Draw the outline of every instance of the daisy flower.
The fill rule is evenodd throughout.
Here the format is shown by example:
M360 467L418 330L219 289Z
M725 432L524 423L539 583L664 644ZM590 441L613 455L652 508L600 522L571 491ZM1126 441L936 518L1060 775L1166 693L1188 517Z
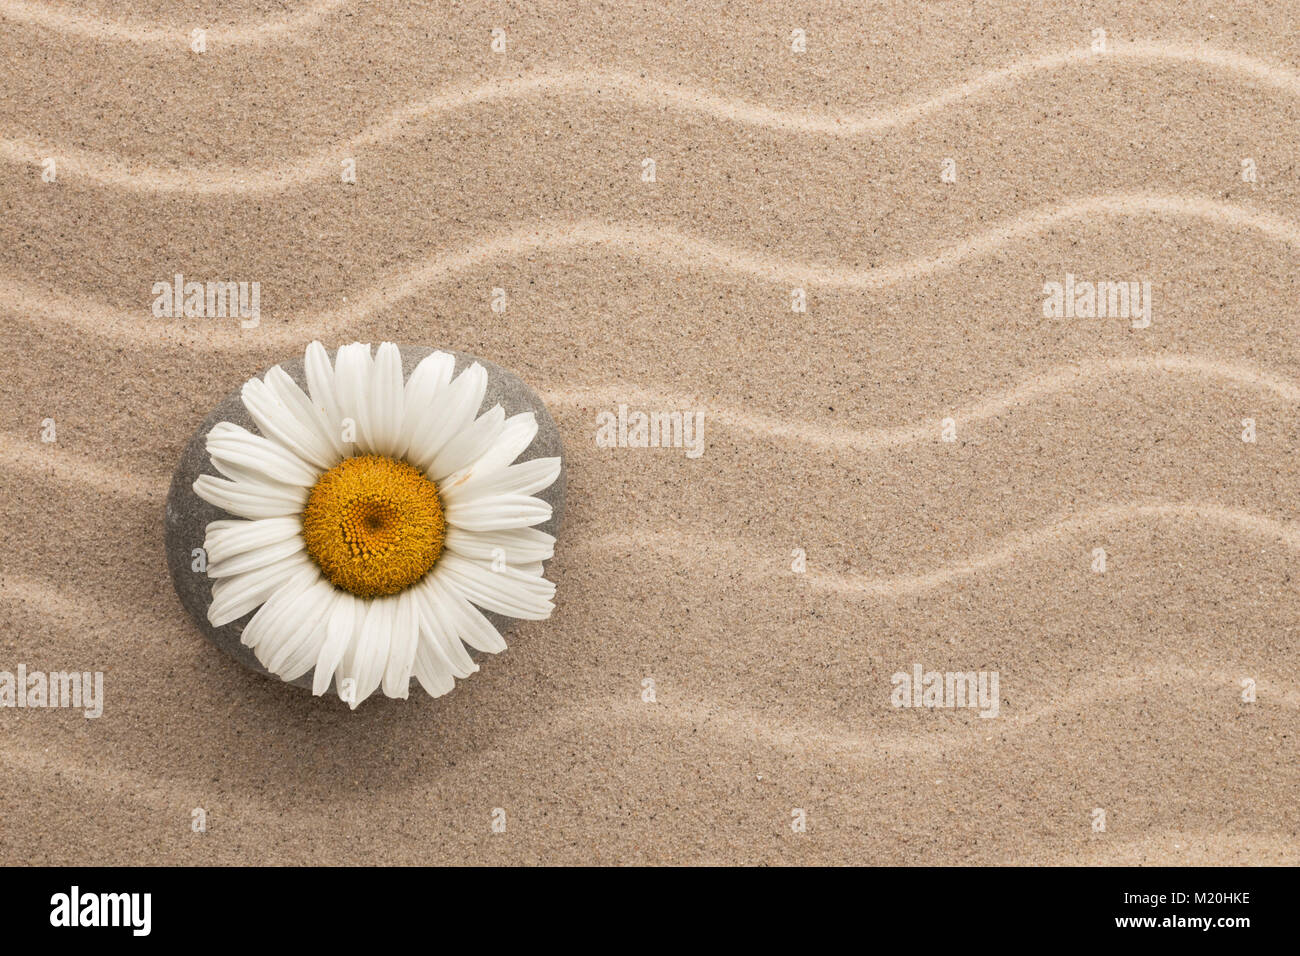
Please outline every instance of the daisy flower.
M313 671L313 694L321 695L332 685L352 708L380 688L389 697L407 698L412 676L432 697L444 694L478 668L466 648L497 654L507 645L481 609L520 619L546 619L553 609L554 585L543 577L543 562L553 555L554 537L533 527L551 518L552 506L536 496L560 475L561 458L538 458L514 464L539 430L532 411L507 418L499 404L478 416L489 376L477 362L454 377L455 356L437 351L422 359L405 381L398 346L354 343L339 349L334 364L322 344L314 341L305 352L306 393L278 366L244 384L241 399L261 435L223 420L206 435L206 451L220 477L203 474L192 484L196 495L236 517L207 524L204 544L213 591L207 618L217 628L256 610L240 638L268 671L289 682Z

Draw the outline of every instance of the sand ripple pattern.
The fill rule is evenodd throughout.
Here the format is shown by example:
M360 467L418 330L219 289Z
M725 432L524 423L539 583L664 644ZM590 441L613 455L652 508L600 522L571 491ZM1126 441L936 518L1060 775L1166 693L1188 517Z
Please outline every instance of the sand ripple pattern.
M1300 708L1300 693L1284 678L1294 647L1279 641L1238 656L1228 643L1214 644L1215 660L1186 661L1181 646L1161 647L1156 660L1136 663L1119 648L1111 664L1100 663L1083 677L1054 674L1025 666L1035 651L1015 649L1000 663L1009 679L1027 681L1029 696L1016 699L998 720L951 721L941 726L894 722L883 698L858 710L860 725L848 719L856 711L813 687L804 695L773 696L788 675L754 674L728 675L734 647L721 643L709 664L679 660L681 684L668 686L661 703L649 708L634 693L613 689L659 648L628 642L611 641L576 670L591 695L574 695L562 680L554 694L544 678L567 667L564 655L592 638L581 632L591 624L570 612L545 636L555 643L542 656L522 657L534 680L502 680L503 692L526 691L497 710L457 701L431 712L441 724L433 738L406 712L402 722L368 714L345 726L322 710L310 714L317 741L347 755L350 768L361 736L379 726L393 733L381 736L391 753L371 763L366 792L386 820L411 820L408 807L448 805L447 793L459 799L475 787L521 777L535 792L544 779L562 801L569 780L559 781L546 757L563 745L566 774L584 785L600 773L607 776L594 793L631 792L616 775L638 773L636 759L667 770L659 809L664 819L675 818L666 806L700 808L700 766L717 775L727 762L712 758L722 752L762 763L776 757L791 773L816 774L814 785L847 804L865 793L864 783L915 772L978 775L990 766L1013 767L1045 758L1056 761L1041 777L1071 783L1079 766L1089 766L1089 743L1113 733L1088 713L1141 695L1145 720L1147 698L1172 687L1171 700L1196 696L1224 709L1237 706L1240 680L1235 662L1259 659L1259 708L1242 719L1241 734L1287 728ZM916 283L998 254L1023 241L1103 217L1158 217L1201 226L1177 232L1226 244L1244 240L1238 231L1288 247L1281 254L1300 249L1300 223L1263 209L1210 197L1164 192L1129 191L1064 197L1051 204L1019 211L975 210L986 214L972 235L947 238L904 253L899 261L864 260L848 249L840 262L808 261L797 248L772 253L744 241L726 242L684 228L591 218L498 224L462 235L435 235L416 261L407 261L388 274L358 279L340 308L299 307L280 316L267 309L257 330L152 317L147 300L129 309L62 290L51 290L17 276L0 278L0 310L35 340L46 329L77 329L122 351L155 347L177 365L175 345L194 346L195 363L222 351L294 353L310 338L382 337L363 322L381 329L396 307L457 276L505 260L517 260L521 272L533 267L527 260L539 254L609 256L626 260L622 270L596 270L594 282L616 283L677 273L683 282L766 283L865 294ZM884 109L795 109L766 105L700 86L618 70L550 69L485 81L470 79L391 109L348 138L295 156L274 165L176 167L52 143L12 129L0 134L0 161L30 166L56 156L61 178L93 187L159 197L203 198L269 194L284 202L289 227L295 225L290 192L301 188L338 186L339 158L387 148L394 154L427 149L413 135L440 120L480 106L510 107L549 97L564 97L575 122L582 122L582 106L599 102L704 121L693 134L705 140L728 124L784 136L847 140L884 136L983 97L1000 94L1009 101L1020 84L1061 71L1136 69L1119 79L1142 78L1160 63L1191 70L1190 76L1235 84L1247 93L1300 97L1300 74L1285 65L1210 45L1148 41L1113 41L1105 54L1078 47L1024 57L941 90ZM681 515L690 531L621 530L618 491L612 486L588 492L587 534L567 543L559 571L572 572L571 587L613 606L603 621L634 621L647 589L683 590L653 607L655 627L712 627L712 607L690 619L686 613L712 603L719 587L731 588L753 602L807 590L823 605L848 609L855 617L894 616L892 601L925 595L912 606L944 604L929 593L939 588L970 589L955 606L976 600L980 583L996 583L996 570L1015 564L1055 570L1062 560L1080 561L1079 574L1088 574L1078 537L1106 531L1115 536L1147 533L1159 547L1159 562L1181 560L1171 540L1249 538L1254 548L1232 549L1263 566L1300 549L1300 522L1248 501L1241 507L1211 499L1217 491L1153 491L1168 500L1111 501L1085 511L1020 518L1026 529L948 549L940 556L887 567L902 573L877 574L881 567L838 573L813 567L798 577L775 559L757 557L751 536L765 534L761 525L744 532L722 527L734 516L707 509L703 515ZM157 462L143 469L129 466L130 453L145 459L145 451L111 455L93 429L67 429L70 442L44 446L17 421L0 434L0 474L32 512L4 551L4 574L0 576L0 604L12 620L44 625L47 643L55 648L83 646L89 621L106 661L144 680L159 666L187 674L221 666L198 641L167 588L157 544L139 540L146 521L157 522L166 495L172 462ZM725 444L740 434L773 445L796 443L814 453L829 450L858 454L865 465L889 465L892 455L943 457L920 446L940 445L941 421L949 416L964 427L1016 416L1047 422L1052 402L1081 413L1112 379L1133 378L1144 384L1215 387L1227 397L1245 390L1264 400L1300 405L1300 383L1283 373L1222 354L1167 353L1106 358L1041 368L1021 380L1009 377L948 409L928 401L913 416L885 406L876 420L905 424L856 426L841 419L809 420L796 411L783 415L728 401L724 397L620 385L612 372L589 385L554 379L540 390L571 441L590 442L595 425L592 410L626 402L640 407L705 409L716 445L708 460L730 468L736 456ZM167 814L205 799L203 791L219 780L239 797L229 815L245 828L246 845L258 845L287 820L325 832L337 824L339 806L353 814L359 790L347 788L347 774L326 781L293 775L295 703L278 699L265 687L239 685L239 701L232 705L226 687L175 688L150 700L145 693L121 691L127 718L182 722L201 710L246 732L284 718L292 731L274 737L245 732L244 739L270 741L257 751L226 753L204 741L197 743L203 759L141 753L139 739L123 733L102 757L80 745L45 746L58 738L32 725L0 748L0 763L12 778L3 793L41 792L63 779L87 793L108 793ZM160 53L186 57L191 28L205 27L212 52L219 56L241 48L265 48L342 28L344 8L361 7L350 0L303 0L273 20L229 24L169 24L90 16L52 2L0 0L0 16L54 51L71 41L138 46L141 63L155 63ZM1273 836L1285 829L1286 809L1257 819L1233 806L1232 825L1210 812L1188 822L1189 833L1202 842L1217 840L1210 861L1221 860L1234 850L1222 837L1230 828L1263 852L1273 848ZM826 635L828 667L906 655L912 642L904 619L895 635L872 634L875 645L866 648L859 635ZM257 779L242 772L251 763L265 779L315 788L316 804L304 801L291 817L276 810ZM1171 858L1168 844L1184 837L1161 821L1113 851L1142 861L1149 852L1163 862ZM79 522L95 524L86 556L59 553L57 537ZM118 582L99 567L82 588L77 562L101 561L118 550L129 557ZM120 404L163 401L163 385L146 375L131 383ZM952 809L918 790L916 810L920 822L944 821ZM1243 800L1274 801L1274 789L1285 794L1285 778L1255 780ZM1040 819L1021 853L1038 859L1043 857L1042 834L1058 821ZM1262 611L1285 620L1291 608L1250 602L1250 587L1241 591L1242 614ZM444 767L417 750L431 739L439 751L450 741L453 759ZM590 445L572 457L598 473L614 459L593 453ZM637 580L619 573L623 562L652 579L658 555L665 582ZM991 429L962 431L985 449L997 436ZM435 177L425 166L394 161L391 170ZM1083 730L1075 745L1059 749L1063 725ZM721 627L717 633L688 633L689 638L728 640ZM823 539L841 533L830 523L814 526ZM979 647L988 634L972 633L964 650ZM772 632L778 638L798 636L778 621ZM579 348L592 329L569 329ZM1062 107L1079 105L1062 82ZM916 321L917 315L863 320L867 322ZM1268 360L1294 374L1294 365L1284 356ZM20 633L16 648L44 646ZM881 803L866 811L878 830ZM27 567L12 567L10 553L27 557ZM1217 756L1232 750L1224 740L1213 740ZM95 507L104 510L103 522L84 518ZM652 828L636 830L639 841L654 840ZM121 384L110 370L97 384ZM1016 593L1004 589L995 600L1015 601ZM681 597L682 616L671 620L676 597ZM1144 241L1163 242L1169 237L1152 231ZM978 772L960 767L963 760L984 765ZM1172 575L1149 579L1176 588ZM104 727L110 737L120 728L105 717ZM1157 714L1179 714L1177 702ZM528 643L521 641L516 655L528 655ZM370 168L383 169L382 157L376 156ZM746 380L765 400L773 398ZM118 522L127 530L112 538ZM129 642L137 657L121 651ZM285 289L285 300L302 290ZM1023 466L1013 453L1012 470ZM331 306L339 297L322 296ZM663 630L653 640L666 643ZM613 495L614 506L600 508ZM47 522L35 531L31 521Z
M1096 534L1106 530L1164 521L1175 522L1192 531L1213 527L1238 536L1248 536L1274 542L1292 551L1300 551L1300 523L1278 519L1210 501L1161 501L1106 505L1064 517L1039 527L1007 535L987 550L919 574L870 575L860 572L831 572L810 567L797 581L819 591L847 597L864 596L892 599L916 595L1045 553L1067 539L1085 533ZM766 588L774 577L790 578L791 572L785 564L765 566L753 559L753 547L705 533L648 534L619 532L586 542L575 543L571 549L600 556L613 552L630 555L648 553L687 559L697 556L701 565L734 569ZM771 551L783 554L776 546Z
M1012 563L1022 555L1043 549L1068 536L1139 520L1172 519L1200 527L1215 526L1237 533L1252 535L1279 542L1292 550L1300 550L1300 525L1293 521L1283 522L1243 510L1206 502L1163 503L1112 504L1060 520L1045 527L1009 536L992 549L961 561L922 574L869 577L857 575L835 575L811 572L811 583L820 589L849 594L859 594L893 598L913 595L949 584L956 580Z
M1027 379L1011 389L915 425L867 429L812 423L704 402L710 419L768 440L803 442L819 446L869 451L902 447L921 442L939 442L942 419L950 416L961 425L995 419L1018 407L1083 385L1095 386L1102 380L1122 376L1148 376L1164 373L1231 382L1253 388L1288 402L1300 402L1300 384L1253 366L1204 357L1175 355L1108 359L1054 368ZM574 388L543 390L543 397L551 404L608 407L620 402L655 408L698 408L702 403L697 396L642 390L613 385Z
M212 348L262 347L274 343L293 343L340 334L357 322L415 296L447 278L507 257L527 257L530 253L588 247L623 255L646 255L686 268L704 268L723 274L770 282L863 292L877 291L954 269L968 260L990 255L1012 243L1046 232L1057 225L1097 215L1126 216L1152 215L1191 218L1212 224L1252 230L1294 249L1300 249L1300 225L1289 219L1236 204L1191 196L1124 192L1074 199L1055 206L1033 210L1001 222L936 254L864 269L819 263L808 263L755 253L673 229L651 226L619 226L591 220L526 227L484 239L460 250L436 255L349 298L346 308L325 312L310 310L306 320L291 316L288 323L227 336L211 335L209 323L187 328L182 320L157 320L144 304L137 313L0 277L0 308L18 314L42 317L137 344L156 344L199 327L205 345Z
M174 27L102 18L63 10L54 2L44 3L33 0L0 0L0 18L53 32L60 35L91 41L125 43L151 48L187 50L192 29L201 28L207 32L208 42L216 47L255 46L275 40L284 40L308 32L321 24L332 12L350 4L354 0L315 0L283 19L242 25L213 25L205 21Z
M1094 386L1107 379L1123 376L1179 375L1246 386L1291 403L1300 403L1300 383L1250 365L1196 356L1153 356L1104 360L1054 368L1025 380L1016 386L920 424L870 429L823 425L704 402L708 418L761 439L777 442L794 441L816 446L855 449L867 452L899 448L923 442L939 443L942 417L952 417L962 426L994 419L1032 403L1082 386ZM0 467L92 485L112 494L151 498L165 493L169 474L151 476L101 463L97 458L72 452L56 444L47 445L0 430ZM698 396L610 385L539 389L540 396L550 405L580 412L593 407L606 409L622 401L655 408L687 408L701 405ZM576 427L595 428L594 420Z
M337 177L340 159L391 142L445 114L478 105L538 96L585 96L619 100L641 108L670 110L789 134L857 138L902 128L960 102L1039 74L1081 64L1121 61L1186 63L1217 71L1293 96L1300 96L1300 72L1247 55L1215 47L1149 42L1115 42L1107 52L1097 53L1088 48L1074 48L1028 58L988 72L919 102L874 113L820 113L767 107L685 85L621 72L588 69L536 73L441 91L396 110L346 141L273 167L180 169L130 163L106 154L63 147L20 137L0 138L0 157L11 162L38 165L48 156L59 158L61 172L102 186L148 192L202 195L246 194L283 191L317 179ZM330 1L299 16L299 22L257 27L231 33L235 42L251 42L302 29L339 4ZM102 29L126 39L137 34L151 42L176 43L171 31L137 30L105 24ZM0 14L39 23L38 7L14 0L0 0ZM73 15L49 15L72 32L93 33L101 28Z

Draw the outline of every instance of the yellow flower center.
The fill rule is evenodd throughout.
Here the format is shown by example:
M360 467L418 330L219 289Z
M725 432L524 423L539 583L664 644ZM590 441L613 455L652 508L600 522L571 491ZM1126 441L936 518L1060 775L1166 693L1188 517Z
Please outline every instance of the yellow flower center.
M374 455L364 455L346 459L322 475L311 492L302 516L307 552L334 585L359 596L369 598L401 592L421 579L432 567L441 553L445 538L445 520L436 485L409 463Z

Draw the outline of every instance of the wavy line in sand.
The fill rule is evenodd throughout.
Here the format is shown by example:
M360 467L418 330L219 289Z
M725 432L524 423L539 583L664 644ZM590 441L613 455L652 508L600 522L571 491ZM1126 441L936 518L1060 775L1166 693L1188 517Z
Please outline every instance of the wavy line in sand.
M1071 689L1060 698L1024 711L1005 711L998 719L977 720L969 727L919 732L903 730L880 734L861 733L846 726L828 728L821 722L782 719L755 709L705 703L676 705L670 701L650 709L642 702L618 705L632 720L661 706L666 713L642 716L641 720L660 716L674 728L703 724L738 741L759 741L790 753L812 749L878 759L901 755L948 756L955 746L976 747L982 739L990 743L1006 728L1022 729L1066 711L1108 701L1145 690L1148 686L1191 685L1221 691L1226 700L1239 701L1241 675L1219 669L1197 670L1178 664L1161 664L1145 667L1133 674L1105 674ZM1300 693L1290 690L1284 680L1257 681L1257 686L1268 685L1261 695L1288 708L1300 708Z
M170 476L157 471L154 475L141 474L134 470L113 466L92 455L71 452L57 443L42 443L36 435L26 439L11 432L0 431L0 467L7 469L14 467L35 479L54 478L74 486L92 487L110 494L157 500L166 495Z
M353 0L315 0L283 19L243 25L212 26L207 21L197 21L184 26L168 27L148 23L106 19L82 13L68 12L53 3L24 0L0 0L0 18L69 36L99 42L118 42L165 48L188 53L192 29L204 28L209 47L222 46L256 45L278 38L303 33L315 28L332 12L349 4Z
M1058 224L1094 215L1162 215L1197 218L1214 224L1254 229L1272 239L1300 249L1300 225L1288 219L1235 204L1188 196L1142 193L1108 193L1040 208L1003 221L938 253L890 265L860 269L821 263L805 263L751 252L675 229L647 226L616 226L591 218L568 224L527 227L481 241L462 251L438 256L413 270L363 294L347 311L334 316L364 314L415 295L445 274L462 271L489 260L558 248L594 245L608 246L627 253L652 255L693 266L702 264L722 272L772 281L858 291L875 290L916 280L950 269L971 258L984 255L1014 241L1030 237Z
M115 592L110 603L98 601L89 589L80 589L74 595L55 583L31 575L6 572L0 579L0 604L18 605L27 608L47 624L56 625L65 621L75 621L77 640L86 654L93 654L95 649L88 640L88 634L96 625L114 629L132 617L124 615L124 607L118 604L122 596ZM152 612L163 609L158 606L151 607L141 602L129 601L129 605L136 610L134 617L137 621L143 617L162 617L169 621L188 622L179 604L166 606L166 613L141 615L137 612L142 609ZM49 635L43 635L42 640L48 640Z
M1004 536L996 546L979 554L923 573L868 576L857 572L832 572L813 569L797 578L797 584L821 591L850 596L864 595L885 598L899 598L918 594L978 573L1013 563L1019 555L1044 550L1062 538L1115 525L1130 526L1135 520L1170 519L1199 525L1207 524L1243 534L1276 541L1293 550L1300 550L1300 522L1284 521L1211 502L1156 502L1141 504L1112 504L1066 517L1044 526ZM754 567L753 548L711 535L674 531L648 534L619 532L567 543L562 552L571 556L587 552L606 553L621 550L643 556L647 553L674 555L710 556L711 567L745 571L753 578L789 577L787 567ZM37 579L26 579L26 584L12 576L7 584L11 594L22 592L51 611L63 600L58 589ZM167 490L162 481L141 498L155 503ZM0 592L4 592L7 582L0 582Z
M158 472L151 475L111 465L90 454L73 453L57 443L42 443L36 435L26 438L0 430L0 468L15 467L35 479L51 477L74 486L93 487L110 494L156 500L166 495L171 475Z
M1180 503L1113 504L1065 518L1045 527L1008 535L994 548L972 557L922 574L867 577L863 575L808 571L808 584L819 589L844 594L860 594L894 598L925 592L958 579L1012 563L1019 554L1039 550L1062 537L1097 528L1140 519L1162 518L1215 525L1233 531L1279 541L1291 550L1300 550L1300 523L1279 521L1243 510L1210 503Z
M937 731L894 730L872 734L842 725L836 728L820 721L787 718L760 710L721 703L664 701L654 705L608 699L593 715L590 699L547 715L543 721L493 735L494 749L458 757L458 766L474 768L491 759L509 758L509 741L525 735L534 743L541 739L572 738L575 732L589 737L592 728L613 720L627 727L647 727L661 732L700 731L724 739L747 754L755 744L793 755L821 754L838 773L854 773L840 763L850 759L860 768L873 767L883 760L902 758L951 760L953 749L975 749L986 743L999 747L1007 730L1020 731L1061 712L1088 707L1147 690L1147 685L1184 687L1189 685L1223 693L1225 701L1237 697L1241 675L1217 669L1196 670L1177 664L1155 664L1125 675L1103 674L1081 686L1073 687L1061 698L1020 713L1004 713L999 718ZM61 772L77 778L82 785L118 789L124 772L90 765L62 753L55 759L33 749L12 743L0 747L0 765L35 776ZM127 791L146 801L168 796L174 788L187 795L194 793L194 784L164 775L145 775L134 766ZM1261 708L1276 702L1289 708L1300 707L1300 695L1283 689L1284 683L1255 675ZM402 792L419 790L415 782Z
M318 178L337 177L341 159L389 142L443 114L481 103L502 102L535 95L586 95L618 98L645 108L675 110L739 124L794 133L856 138L905 126L960 101L1038 73L1081 63L1122 59L1192 63L1237 75L1300 97L1300 72L1250 56L1211 46L1146 41L1116 42L1107 53L1095 53L1088 48L1074 48L1023 59L959 84L925 100L875 113L817 113L766 107L702 90L622 72L579 70L534 73L519 77L491 80L474 87L445 90L397 110L343 142L274 167L252 168L213 167L188 169L129 163L107 154L69 149L19 138L0 139L0 156L9 161L39 166L46 157L57 157L63 173L101 185L147 192L183 192L200 195L281 191ZM281 25L255 28L265 32L302 28ZM0 12L28 4L5 0ZM161 31L169 45L176 42L170 31ZM318 19L322 12L302 16Z
M924 441L939 443L940 419L917 425L867 429L825 426L701 403L694 397L609 385L559 389L539 389L539 394L548 404L586 410L595 404L607 407L622 402L658 408L704 407L708 420L723 423L765 439L794 441L830 447L869 450L901 447ZM1269 392L1286 401L1300 404L1300 384L1255 367L1195 356L1156 356L1099 360L1072 366L1060 366L1026 380L1011 389L981 400L950 414L962 426L994 418L1022 405L1077 386L1116 375L1166 372L1220 379ZM14 466L36 477L51 476L67 482L89 484L111 492L155 500L166 493L170 475L159 471L149 475L107 465L91 455L73 453L56 444L41 444L35 436L28 438L0 430L0 466Z
M1300 550L1300 522L1286 522L1211 502L1157 502L1142 504L1112 504L1067 517L1040 528L1012 534L995 547L971 558L920 574L867 577L859 574L839 574L813 570L800 579L817 589L845 594L860 594L894 598L924 592L963 577L1011 563L1019 553L1041 549L1061 537L1102 526L1139 519L1168 518L1192 522L1205 522L1243 533L1278 540L1291 549ZM46 456L42 449L27 448L11 434L0 432L0 446L6 466L14 464L39 476L50 474L51 467L62 470L61 479L71 482L95 484L113 494L127 494L147 500L159 500L166 494L169 478L161 475L152 479L116 469L107 468L86 457ZM645 538L614 533L584 545L607 548L613 545L647 548ZM705 536L693 549L721 548L731 554L726 567L738 567L735 560L747 553L730 543ZM685 538L677 532L663 536L665 543L655 549L668 553L680 552ZM585 547L581 542L569 549Z
M1279 542L1293 550L1300 550L1300 521L1283 521L1211 502L1159 502L1140 504L1111 504L1066 517L1041 527L1004 536L991 550L924 573L869 576L859 572L833 572L813 569L793 577L786 565L755 565L753 547L703 533L672 532L656 533L611 533L592 540L568 542L564 553L624 551L641 557L648 553L707 555L709 566L730 573L749 571L751 576L764 578L783 577L798 585L843 595L869 595L892 599L917 594L977 573L1013 563L1019 555L1043 550L1065 537L1117 525L1128 527L1135 521L1163 519L1210 525Z
M536 252L591 246L626 255L648 255L678 263L683 269L700 267L762 281L854 291L874 291L953 269L966 260L989 254L1010 243L1036 235L1060 223L1094 215L1156 215L1190 217L1218 225L1254 229L1269 238L1300 249L1300 225L1285 218L1230 203L1187 196L1140 193L1112 193L1068 201L1058 206L1040 208L1006 220L939 253L889 265L858 269L765 256L665 227L612 225L596 220L526 227L483 239L464 249L439 254L373 285L345 307L331 311L303 309L316 319L303 322L294 316L263 316L263 325L243 332L235 320L219 326L219 320L183 320L202 324L188 325L152 317L149 308L154 298L142 287L139 313L7 279L0 279L0 308L131 341L152 344L189 340L214 349L249 349L330 336L366 317L415 296L446 277L510 256L526 256Z
M48 787L50 778L70 781L79 789L93 793L103 791L143 807L173 811L178 806L201 804L220 814L221 818L246 830L250 825L282 820L283 805L266 805L255 792L230 792L223 784L159 776L142 776L138 767L125 771L82 762L61 751L54 758L47 749L11 744L0 746L0 763L17 783L34 788ZM1022 862L1042 857L1066 864L1167 862L1171 850L1186 858L1184 862L1219 863L1283 864L1295 861L1297 850L1288 831L1226 829L1203 826L1190 829L1184 820L1178 826L1138 832L1117 828L1106 843L1090 842L1086 847L1051 856L1051 847L1022 846L1019 857ZM332 806L319 811L299 810L295 819L298 824L326 824L321 831L334 829L337 816ZM478 758L461 763L479 769L487 758L510 760L509 752L498 749L473 755ZM590 721L577 721L566 727L565 732L590 734ZM432 805L429 798L419 799L419 788L413 785L402 790L412 795L413 804ZM754 741L753 731L734 741L742 754ZM819 818L823 827L851 824L822 814ZM59 852L66 849L45 842L38 852ZM24 853L25 861L33 860L33 849ZM11 853L21 843L11 842ZM833 769L849 772L836 764Z
M1192 375L1228 381L1268 392L1288 402L1300 402L1300 384L1252 366L1196 356L1151 356L1088 361L1077 365L1060 366L1030 378L1007 390L921 424L868 429L807 423L731 407L719 406L692 396L660 393L614 385L538 390L547 404L585 408L597 406L607 409L619 403L663 409L703 409L709 419L766 439L793 441L830 447L869 450L901 447L925 441L940 445L942 418L951 417L961 426L996 418L1017 407L1078 386L1121 375L1164 373Z

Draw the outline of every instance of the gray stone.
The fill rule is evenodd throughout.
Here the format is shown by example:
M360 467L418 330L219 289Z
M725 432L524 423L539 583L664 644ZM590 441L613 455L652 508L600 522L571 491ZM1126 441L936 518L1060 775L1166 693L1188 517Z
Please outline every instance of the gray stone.
M212 581L205 572L191 571L192 550L203 546L206 526L213 520L235 517L197 497L192 486L200 474L219 475L208 458L204 442L209 431L218 421L228 421L258 433L237 390L222 400L198 427L176 466L166 503L165 544L172 581L179 598L205 638L250 669L279 681L258 662L252 650L239 642L244 628L255 612L219 628L212 627L206 616L212 597ZM553 419L537 394L517 376L493 363L464 353L443 349L456 357L456 375L477 360L489 374L480 414L498 403L508 416L533 410L540 428L531 445L515 460L524 461L542 457L563 457L561 437ZM556 536L563 516L566 472L563 463L557 481L537 495L553 506L553 516L538 528ZM419 361L435 350L427 347L400 346L405 376L409 376ZM278 364L306 390L303 358L299 357ZM505 637L517 621L485 610L486 616ZM303 688L312 687L312 672L290 683Z

